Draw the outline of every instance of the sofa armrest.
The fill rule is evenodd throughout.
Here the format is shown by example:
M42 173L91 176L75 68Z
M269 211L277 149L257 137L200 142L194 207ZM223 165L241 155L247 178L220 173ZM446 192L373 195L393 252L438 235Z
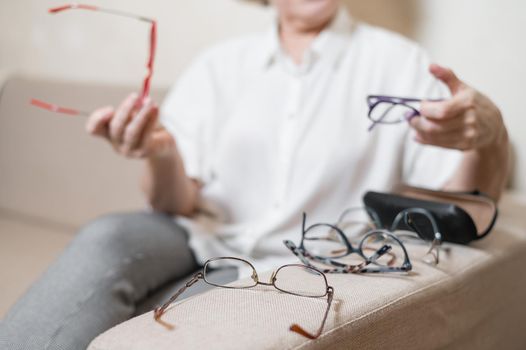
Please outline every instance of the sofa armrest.
M335 289L334 300L324 332L318 340L312 341L288 330L292 323L298 323L312 331L319 325L326 303L324 299L301 298L281 293L271 288L260 288L256 290L230 290L218 288L174 304L163 318L174 329L168 329L154 321L152 313L146 313L113 328L101 335L91 343L89 350L152 349L322 349L384 349L388 348L407 349L470 349L523 348L526 344L526 336L521 327L526 321L526 305L521 301L526 293L526 277L516 269L526 263L526 225L522 217L526 204L522 197L505 195L502 205L503 214L493 233L483 240L471 246L447 245L450 249L449 254L442 254L442 261L438 267L427 265L414 256L418 254L413 246L409 248L413 256L414 270L408 274L356 275L328 275L329 282Z

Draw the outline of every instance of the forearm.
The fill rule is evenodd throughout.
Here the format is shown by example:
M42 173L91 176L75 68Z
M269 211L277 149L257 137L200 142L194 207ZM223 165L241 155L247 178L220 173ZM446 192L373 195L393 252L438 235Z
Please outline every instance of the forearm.
M510 146L507 132L504 127L495 143L483 148L465 151L461 164L445 187L445 190L458 191L464 191L479 190L487 194L495 200L499 199L507 183L509 176L511 163Z
M197 200L199 188L196 182L188 177L186 174L183 161L172 138L167 136L165 137L161 136L159 142L163 142L165 151L158 155L147 158L145 162L145 170L142 183L143 190L150 204L154 210L175 215L191 216L197 205Z

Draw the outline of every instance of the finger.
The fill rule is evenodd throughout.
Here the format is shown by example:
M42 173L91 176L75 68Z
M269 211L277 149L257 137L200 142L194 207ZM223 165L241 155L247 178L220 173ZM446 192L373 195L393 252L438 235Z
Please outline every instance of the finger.
M417 132L414 137L415 141L425 145L431 145L440 147L445 148L462 150L466 149L466 146L464 137L464 133L463 129L458 129L450 132L434 135L428 135L421 133Z
M127 125L124 132L123 140L123 144L127 150L132 150L136 148L140 143L140 139L151 115L154 110L154 106L152 101L150 98L146 98L143 105L141 109L133 118Z
M469 123L470 116L469 112L461 118L457 118L447 122L438 123L431 121L433 125L439 124L439 127L432 131L430 129L422 128L418 129L415 126L414 130L416 131L415 140L421 143L447 148L463 150L472 148L473 142L476 140L471 136L475 136L472 132L475 128Z
M146 148L153 143L150 142L153 137L158 126L158 108L154 106L155 110L151 113L145 128L140 139L140 143L137 147L147 153L152 151Z
M433 135L455 131L464 128L466 122L464 116L459 116L458 118L444 119L446 120L437 119L433 119L425 117L418 117L410 119L410 126L420 134L432 136Z
M437 64L430 64L429 70L436 78L440 80L446 84L453 95L454 95L460 91L464 84L456 75L451 69L441 66Z
M91 135L103 137L108 138L108 125L113 116L115 112L113 107L109 106L97 110L92 113L88 119L86 123L86 131Z
M117 110L114 117L111 121L109 127L109 132L112 143L117 144L121 144L125 127L131 118L133 113L137 106L138 95L136 93L132 93L123 101Z
M436 120L442 120L454 118L473 107L473 92L470 90L466 90L456 95L451 99L440 101L424 101L421 103L420 110L421 115Z

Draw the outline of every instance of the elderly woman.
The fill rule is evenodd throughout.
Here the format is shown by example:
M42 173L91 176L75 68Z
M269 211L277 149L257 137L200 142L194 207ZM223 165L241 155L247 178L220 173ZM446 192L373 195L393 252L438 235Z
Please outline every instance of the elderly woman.
M151 99L140 101L135 93L127 97L118 108L102 108L94 112L86 125L89 132L106 140L124 157L144 159L146 170L142 186L153 212L109 215L85 226L55 264L9 312L0 331L0 340L10 349L82 349L101 332L164 300L183 278L197 270L206 258L225 255L243 256L264 269L294 258L282 243L283 239L299 240L301 213L305 210L313 220L332 220L346 207L358 205L364 192L371 189L385 191L401 181L433 188L464 191L479 189L498 199L506 182L508 163L508 136L499 109L485 96L463 82L451 70L430 63L424 52L415 44L395 34L353 21L336 0L273 0L277 20L266 33L239 38L214 47L198 57L169 94L160 111ZM395 126L379 125L369 133L367 94L415 97L427 100L419 106L421 116ZM218 280L232 280L238 276L235 270L216 270Z

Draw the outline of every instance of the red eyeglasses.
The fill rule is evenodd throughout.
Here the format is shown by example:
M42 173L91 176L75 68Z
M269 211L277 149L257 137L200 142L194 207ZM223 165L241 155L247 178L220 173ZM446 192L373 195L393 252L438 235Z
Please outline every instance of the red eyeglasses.
M149 54L146 67L147 71L146 75L143 81L140 101L143 101L150 93L151 82L153 74L157 39L157 24L155 20L145 17L121 11L89 5L75 4L70 4L52 8L49 9L49 13L54 14L68 10L77 9L102 12L123 17L126 17L150 23L151 27L150 29ZM63 107L33 98L30 102L33 106L53 112L75 116L80 115L88 116L89 112L79 110L73 108Z

